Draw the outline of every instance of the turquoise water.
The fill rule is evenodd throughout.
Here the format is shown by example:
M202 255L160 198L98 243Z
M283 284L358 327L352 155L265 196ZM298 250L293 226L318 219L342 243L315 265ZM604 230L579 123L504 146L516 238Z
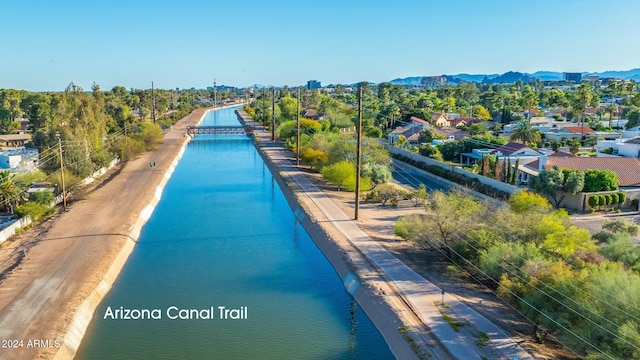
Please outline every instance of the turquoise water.
M138 243L113 288L98 308L78 355L77 359L389 359L393 357L381 336L360 308L354 305L335 271L295 218L277 184L249 139L241 135L198 135L188 146L149 222L144 227ZM119 308L156 310L162 319L125 320L109 316L108 309L114 312ZM172 306L182 309L213 309L213 319L168 319L178 311L165 312ZM232 108L208 113L201 125L238 124ZM239 311L229 313L240 319L220 319L219 306Z

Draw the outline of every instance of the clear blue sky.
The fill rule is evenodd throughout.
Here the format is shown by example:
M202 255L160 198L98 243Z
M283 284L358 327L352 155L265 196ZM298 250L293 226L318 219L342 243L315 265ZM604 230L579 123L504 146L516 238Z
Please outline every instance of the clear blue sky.
M0 31L2 35L0 62L0 88L16 88L34 91L63 89L72 81L86 89L94 82L106 90L118 84L130 88L149 88L152 80L160 88L183 88L211 86L215 77L217 83L242 87L258 84L296 86L314 78L323 84L365 81L380 82L400 77L465 73L502 73L508 71L534 72L538 70L567 71L625 70L640 67L640 0L367 0L323 0L313 1L263 0L257 1L203 0L181 1L148 0L70 1L2 0L0 4Z

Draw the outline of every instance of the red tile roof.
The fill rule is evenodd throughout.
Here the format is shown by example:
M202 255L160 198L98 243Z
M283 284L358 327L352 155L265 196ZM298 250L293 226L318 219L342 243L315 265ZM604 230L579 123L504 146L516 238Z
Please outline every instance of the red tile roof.
M420 118L413 116L411 116L410 121L412 121L417 122L421 124L427 125L430 124L426 121Z
M640 186L640 161L634 158L620 157L564 157L552 156L548 158L544 169L550 169L554 166L561 168L584 171L592 169L603 170L608 170L617 174L620 187ZM526 165L537 170L538 161Z
M594 133L594 130L587 126L582 127L580 126L568 126L560 129L560 131L565 130L571 133L578 134L585 134L585 135Z

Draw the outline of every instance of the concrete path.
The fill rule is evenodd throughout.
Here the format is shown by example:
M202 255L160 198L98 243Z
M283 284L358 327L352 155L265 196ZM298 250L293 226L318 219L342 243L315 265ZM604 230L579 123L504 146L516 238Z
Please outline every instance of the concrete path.
M394 282L422 321L427 325L452 356L459 359L480 359L477 348L461 337L445 320L437 306L443 299L442 291L437 287L423 278L391 254L374 240L367 235L339 208L297 168L291 158L291 153L279 144L271 142L268 135L261 132L256 134L265 152L287 177L295 182L318 207L339 231L376 266L381 270L386 278ZM502 359L533 359L530 355L523 350L507 335L498 327L470 308L453 297L445 294L444 301L455 314L458 321L462 319L471 324L479 331L486 333L490 340L491 346L499 352Z

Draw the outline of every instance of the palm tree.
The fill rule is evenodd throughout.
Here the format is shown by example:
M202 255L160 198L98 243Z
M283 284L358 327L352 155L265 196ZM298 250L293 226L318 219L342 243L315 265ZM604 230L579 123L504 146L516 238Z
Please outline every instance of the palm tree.
M14 175L7 171L0 171L0 203L5 206L5 211L8 212L10 211L10 207L12 203L20 192L18 185L14 181Z
M612 117L614 112L617 111L617 106L612 103L611 103L607 105L605 109L606 112L609 113L609 126L611 129L612 125Z
M510 139L512 141L518 141L528 145L535 143L536 144L541 141L541 133L537 130L532 127L530 120L525 119L513 129Z

